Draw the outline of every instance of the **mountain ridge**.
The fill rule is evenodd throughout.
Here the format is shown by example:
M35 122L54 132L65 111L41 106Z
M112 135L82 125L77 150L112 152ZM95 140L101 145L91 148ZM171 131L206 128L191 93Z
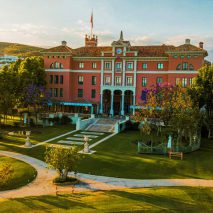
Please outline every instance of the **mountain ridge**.
M0 54L11 55L23 57L32 56L39 56L41 55L41 51L45 50L45 48L33 46L31 45L22 44L9 42L0 42Z

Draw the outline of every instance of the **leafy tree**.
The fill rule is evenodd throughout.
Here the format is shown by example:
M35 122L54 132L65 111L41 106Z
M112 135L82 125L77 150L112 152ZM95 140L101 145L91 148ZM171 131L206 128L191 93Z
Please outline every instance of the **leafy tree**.
M18 71L20 75L22 88L24 88L31 84L36 84L34 85L41 86L39 85L45 86L46 84L45 77L44 62L42 57L37 57L33 56L35 57L29 57L23 60L20 64Z
M63 181L67 179L68 173L74 171L76 164L80 158L80 154L77 152L79 151L77 147L73 146L69 148L61 145L50 145L46 147L46 153L45 160L51 169L52 168L56 169L59 175L59 179Z
M195 78L192 86L189 90L189 92L194 102L199 102L201 107L204 105L206 105L207 110L209 115L210 115L212 110L213 110L213 65L209 66L206 65L200 69L198 74L196 78Z
M6 66L4 66L3 69L0 70L0 91L2 91L0 94L0 111L4 116L4 118L10 113L17 103L18 91L19 84L17 78L18 80L18 78L17 74L13 72Z
M190 138L190 145L192 145L192 137L197 134L197 132L200 120L199 107L193 103L190 95L187 93L186 89L179 86L172 86L167 84L165 85L158 85L154 87L147 91L147 100L143 104L143 108L136 113L135 118L138 121L143 121L145 130L147 132L148 124L152 130L153 122L157 128L157 135L162 134L161 127L162 120L166 127L164 134L173 133L173 138L176 134L177 145L182 141L184 137ZM149 122L145 121L149 118Z

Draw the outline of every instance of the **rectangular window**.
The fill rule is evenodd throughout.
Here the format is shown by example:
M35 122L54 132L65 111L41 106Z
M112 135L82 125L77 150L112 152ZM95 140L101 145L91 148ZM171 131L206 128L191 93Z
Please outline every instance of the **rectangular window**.
M120 76L116 76L115 79L115 84L117 85L121 85L121 77Z
M92 76L92 85L96 85L96 76Z
M146 87L147 85L147 78L146 77L142 77L142 87Z
M161 77L157 77L156 79L156 83L159 84L163 83L163 78Z
M148 67L147 63L143 63L142 65L142 69L147 69Z
M51 98L53 94L52 93L53 91L51 87L49 90L49 93Z
M186 87L187 85L187 78L182 78L182 87Z
M175 81L176 81L175 84L178 85L180 84L180 78L176 78Z
M83 85L83 76L78 76L78 83L79 85Z
M111 62L105 62L104 65L105 69L111 69Z
M58 88L54 88L54 97L58 97Z
M92 64L92 68L95 69L97 68L97 65L94 61Z
M110 76L106 76L105 79L104 83L105 81L105 85L110 85Z
M63 97L63 88L60 88L60 97Z
M178 58L178 56L176 55L174 55L173 58Z
M127 62L127 70L132 70L133 68L133 62Z
M60 75L60 84L63 84L63 75Z
M181 55L181 58L184 58L184 55Z
M79 99L81 97L83 97L83 89L78 89L78 95Z
M116 65L116 71L121 71L122 67L122 63L121 62L117 62Z
M55 75L54 78L54 83L57 84L58 84L58 75Z
M163 63L158 63L157 65L157 69L163 69Z
M84 68L84 63L82 62L79 63L79 68L82 69Z
M91 98L96 98L96 91L97 90L93 89L91 91Z
M126 85L128 86L132 86L132 83L133 85L132 77L126 77Z
M52 84L53 82L53 75L50 75L49 83Z

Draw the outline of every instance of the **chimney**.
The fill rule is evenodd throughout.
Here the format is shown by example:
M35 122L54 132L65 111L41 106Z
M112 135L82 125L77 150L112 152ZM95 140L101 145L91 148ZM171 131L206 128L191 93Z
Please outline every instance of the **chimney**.
M190 44L190 39L185 39L185 44Z
M203 45L204 43L203 42L199 42L199 48L203 49Z
M62 46L66 46L67 44L67 42L65 41L60 42L62 43Z

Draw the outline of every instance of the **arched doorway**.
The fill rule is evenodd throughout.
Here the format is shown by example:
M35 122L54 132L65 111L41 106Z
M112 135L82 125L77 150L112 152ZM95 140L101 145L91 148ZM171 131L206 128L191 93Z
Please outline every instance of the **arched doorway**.
M103 93L103 113L108 114L110 114L111 102L111 91L109 90L104 90Z
M133 105L133 92L130 90L126 90L124 94L124 114L130 114L130 106Z
M114 93L114 102L113 107L114 111L114 115L120 115L121 111L121 103L122 95L122 91L119 90L115 90Z

